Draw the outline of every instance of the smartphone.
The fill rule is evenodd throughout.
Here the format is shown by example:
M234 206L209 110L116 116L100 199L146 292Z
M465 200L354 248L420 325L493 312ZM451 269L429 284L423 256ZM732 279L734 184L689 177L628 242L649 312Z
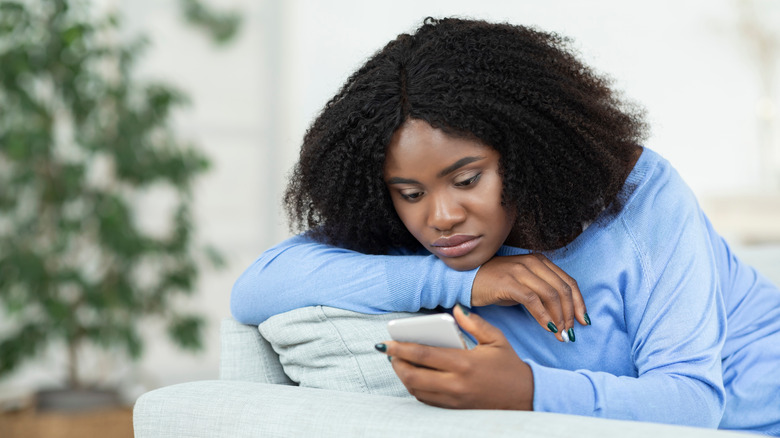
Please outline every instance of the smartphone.
M396 341L416 343L426 345L439 347L463 349L467 348L461 332L455 320L450 314L444 313L416 316L392 320L388 322L388 331L392 339Z

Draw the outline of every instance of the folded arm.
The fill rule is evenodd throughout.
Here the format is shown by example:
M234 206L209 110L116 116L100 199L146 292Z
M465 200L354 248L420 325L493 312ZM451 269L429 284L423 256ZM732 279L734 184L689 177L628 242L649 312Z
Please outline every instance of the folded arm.
M458 303L469 304L471 300L471 288L477 270L457 271L449 268L435 256L422 254L368 255L320 243L302 234L288 239L263 253L236 281L231 294L231 312L238 321L247 324L258 324L274 315L306 306L323 305L372 314L394 311L418 311L423 308L452 307Z

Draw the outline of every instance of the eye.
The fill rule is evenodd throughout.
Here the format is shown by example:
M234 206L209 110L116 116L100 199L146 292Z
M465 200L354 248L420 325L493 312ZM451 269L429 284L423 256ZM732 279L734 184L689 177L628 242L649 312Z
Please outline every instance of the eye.
M477 174L465 180L459 181L454 184L457 187L463 187L470 186L474 184L478 181L481 176L481 173L477 173Z
M423 194L423 192L399 192L401 198L408 201L413 202L420 198Z

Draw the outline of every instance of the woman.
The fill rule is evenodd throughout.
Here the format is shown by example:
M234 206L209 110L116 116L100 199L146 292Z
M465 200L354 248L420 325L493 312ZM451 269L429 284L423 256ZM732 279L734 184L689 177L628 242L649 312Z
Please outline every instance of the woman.
M307 305L327 305L368 313L457 307L457 322L480 343L469 352L393 342L378 344L409 391L422 402L445 407L535 410L747 430L780 435L780 378L775 370L780 362L780 290L735 257L699 208L694 196L668 162L640 144L646 130L640 112L619 100L607 84L569 52L564 38L523 27L457 19L427 20L413 35L400 35L365 63L326 106L307 133L285 200L292 222L307 232L269 249L237 281L230 306L237 320L254 325L273 315Z

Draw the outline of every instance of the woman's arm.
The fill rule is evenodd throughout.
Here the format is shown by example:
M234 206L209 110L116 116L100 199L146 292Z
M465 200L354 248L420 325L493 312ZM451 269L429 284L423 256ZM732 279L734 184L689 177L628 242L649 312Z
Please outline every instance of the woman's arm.
M546 258L538 254L496 257L477 269L466 271L453 270L435 256L427 254L368 255L320 243L302 235L289 239L263 253L242 275L234 285L231 300L231 312L237 320L246 324L259 324L271 316L301 307L323 305L372 314L394 311L411 312L439 307L452 308L455 304L474 305L501 304L508 305L523 304L544 328L554 333L562 342L564 330L573 327L575 316L583 324L587 324L585 304L575 281Z
M231 312L238 321L247 324L259 324L271 316L306 306L323 305L372 314L394 311L417 311L423 308L452 307L458 303L470 303L472 284L477 271L453 271L433 255L368 255L320 243L302 235L288 239L263 253L239 278L234 285L231 298Z

